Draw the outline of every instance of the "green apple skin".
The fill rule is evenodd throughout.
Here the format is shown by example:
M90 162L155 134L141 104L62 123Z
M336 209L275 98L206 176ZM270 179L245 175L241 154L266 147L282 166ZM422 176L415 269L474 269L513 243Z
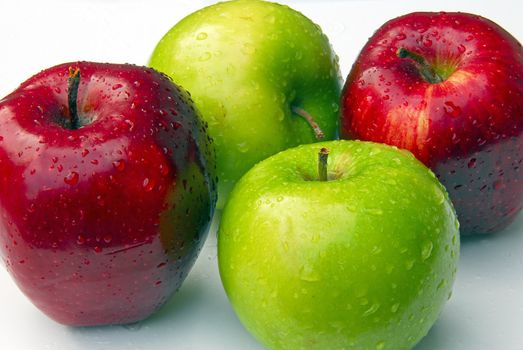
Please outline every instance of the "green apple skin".
M456 272L459 252L459 226L454 209L445 190L432 173L409 153L385 145L355 141L334 141L300 146L280 153L258 164L243 177L232 192L223 212L218 239L219 268L224 287L237 314L246 328L269 349L347 349L410 349L425 335L436 320L450 295ZM322 146L330 150L328 165L329 181L317 181L318 152Z
M293 107L301 107L313 116L325 135L324 141L338 138L338 125L341 82L337 57L333 52L328 40L319 27L302 14L286 6L269 2L253 0L240 0L215 4L189 15L170 29L157 45L150 60L150 66L166 74L189 91L208 125L209 133L214 138L217 157L219 207L222 207L228 194L237 180L256 163L282 150L302 144L316 141L313 131L307 122L292 111Z

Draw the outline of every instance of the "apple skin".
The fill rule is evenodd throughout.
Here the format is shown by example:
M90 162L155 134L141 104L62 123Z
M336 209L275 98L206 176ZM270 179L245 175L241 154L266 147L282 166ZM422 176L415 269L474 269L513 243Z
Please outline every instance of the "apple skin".
M500 231L514 219L523 206L523 93L523 51L518 41L498 25L484 18L467 13L413 13L388 21L371 37L354 64L343 89L341 138L352 138L385 143L407 149L433 170L448 191L456 209L461 225L461 234L490 233ZM399 58L396 51L400 48L405 48L422 56L445 78L443 82L432 84L423 79L411 60Z
M284 151L258 164L240 180L231 194L223 212L218 237L218 253L220 273L227 294L238 316L247 329L269 349L407 349L412 347L428 332L450 295L456 271L459 252L459 225L452 205L445 190L432 173L408 152L398 150L387 145L356 141L332 141L302 146ZM317 153L323 146L330 151L328 163L329 181L317 181Z
M136 322L148 316L161 306L180 286L194 262L205 239L216 200L214 157L212 145L188 95L166 77L150 68L129 65L77 62L55 66L32 77L0 102L0 253L11 276L25 295L42 311L57 322L68 325L98 325ZM81 76L77 101L82 127L75 130L63 126L69 119L68 98L68 67L79 68Z
M150 60L150 66L171 76L173 80L190 91L195 103L209 126L209 132L215 141L217 160L219 198L218 207L222 207L230 191L238 179L256 163L286 148L316 141L313 131L304 119L293 113L292 108L299 105L314 117L325 135L324 140L338 139L339 104L341 89L341 82L337 57L333 52L327 38L317 25L300 13L286 6L269 2L252 0L241 0L216 4L200 10L188 16L170 29L157 45Z

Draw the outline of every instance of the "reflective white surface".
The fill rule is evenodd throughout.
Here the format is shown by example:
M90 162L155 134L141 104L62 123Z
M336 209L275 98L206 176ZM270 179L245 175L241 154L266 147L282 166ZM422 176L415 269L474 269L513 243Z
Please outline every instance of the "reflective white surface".
M155 44L172 25L190 12L215 1L165 0L55 0L37 1L0 1L0 98L13 90L18 84L40 70L59 63L77 60L146 64ZM5 270L0 267L0 349L99 350L103 349L192 350L214 349L219 350L251 350L263 349L240 325L228 303L218 275L216 256L215 222L214 227L195 267L181 289L163 309L149 319L136 325L93 328L71 328L58 325L41 314L18 290ZM417 346L415 350L456 349L470 350L497 349L518 350L523 348L523 214L503 232L492 237L463 238L459 272L452 299L447 304L439 320L425 339ZM369 36L388 19L413 11L460 11L477 13L495 21L523 41L523 26L520 15L523 11L523 1L391 1L296 0L282 1L301 11L323 27L339 57L343 76L347 74L355 58Z

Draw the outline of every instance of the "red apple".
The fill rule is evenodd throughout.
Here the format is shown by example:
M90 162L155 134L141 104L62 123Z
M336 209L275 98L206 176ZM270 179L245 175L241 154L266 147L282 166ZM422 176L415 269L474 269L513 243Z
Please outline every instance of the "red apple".
M523 206L523 61L523 51L518 41L502 28L489 20L472 14L471 13L413 13L388 21L371 37L356 61L347 79L342 98L342 137L382 142L410 150L419 159L432 169L447 189L457 210L463 234L496 232L511 222Z
M143 319L158 309L181 284L191 267L205 239L215 203L214 155L210 142L187 93L175 86L168 78L149 68L127 65L79 62L60 65L41 72L27 81L0 102L0 251L8 270L20 288L38 308L54 320L67 325L95 325L128 323ZM68 79L70 66L73 72Z

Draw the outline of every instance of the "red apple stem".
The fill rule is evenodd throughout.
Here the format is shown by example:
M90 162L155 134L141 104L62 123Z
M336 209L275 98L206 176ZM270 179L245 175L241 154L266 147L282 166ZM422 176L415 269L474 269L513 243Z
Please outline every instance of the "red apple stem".
M68 90L68 103L70 118L70 128L73 130L80 128L80 122L77 108L77 104L78 92L80 80L80 72L79 68L75 68L69 67Z
M328 176L327 167L329 151L327 148L321 148L318 155L318 170L319 180L322 181L328 181Z
M322 140L325 136L319 125L317 123L312 115L302 108L297 106L292 106L292 112L298 115L306 120L313 130L316 138L318 140Z
M423 56L408 50L404 48L399 48L397 52L397 56L403 59L407 58L412 60L415 64L419 72L423 79L432 84L437 84L443 82L444 80L434 69L426 60Z

